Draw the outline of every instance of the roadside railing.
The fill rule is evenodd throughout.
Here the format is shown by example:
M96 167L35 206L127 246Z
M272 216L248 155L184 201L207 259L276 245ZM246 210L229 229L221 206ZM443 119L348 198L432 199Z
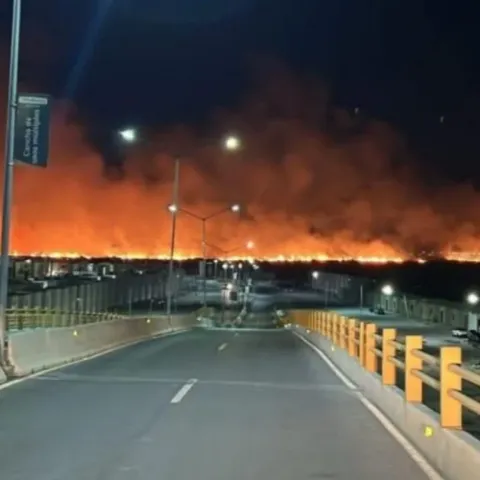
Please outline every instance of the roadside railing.
M54 328L74 326L102 322L117 320L130 317L129 315L106 312L76 312L34 307L36 308L12 308L7 310L7 322L9 331L19 331L38 328ZM209 316L212 309L203 307L191 314L198 316ZM141 318L153 318L157 316L165 316L165 313L152 312L146 313Z
M123 318L126 316L108 312L74 312L36 307L34 308L11 308L6 311L9 330L20 330L36 328L48 328L63 327L102 322Z
M424 341L423 337L418 335L408 335L400 342L395 328L383 328L380 336L376 324L363 322L353 318L348 318L334 312L320 311L292 311L293 322L310 331L316 332L330 340L333 347L343 348L368 371L374 374L380 371L382 383L386 386L395 386L397 381L397 369L404 373L405 401L413 403L423 403L423 383L439 392L440 402L440 422L442 427L450 429L462 429L464 409L480 416L480 389L475 399L464 393L464 381L480 388L480 375L462 366L462 346L444 346L440 348L440 356L436 357L423 351ZM430 367L430 371L436 372L436 377L425 371L425 367Z

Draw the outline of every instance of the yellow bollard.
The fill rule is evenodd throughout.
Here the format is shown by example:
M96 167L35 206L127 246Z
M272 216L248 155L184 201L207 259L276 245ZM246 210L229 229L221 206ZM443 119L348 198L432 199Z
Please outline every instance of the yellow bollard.
M423 383L421 379L414 375L414 370L421 371L423 366L423 362L421 358L417 357L414 352L416 350L421 350L423 346L423 336L411 336L407 336L405 340L405 397L408 402L421 403L423 398Z
M365 326L364 322L359 322L359 331L358 335L359 349L358 347L359 353L358 352L359 357L359 362L363 367L365 364Z
M333 313L332 316L332 338L334 345L338 345L338 333L339 323L339 319L337 314Z
M340 316L339 325L339 344L340 348L345 349L347 348L347 321L346 317L342 316Z
M365 367L369 372L373 373L377 373L377 357L375 354L374 350L376 347L376 342L375 338L376 332L376 325L372 323L366 325L365 330Z
M461 347L453 346L446 346L440 348L440 409L441 425L443 428L458 429L462 429L462 406L460 402L452 397L449 392L462 390L462 378L457 374L450 371L450 366L455 365L461 365L462 361L462 352Z
M357 321L354 319L349 319L348 322L348 351L350 356L355 357L356 355L357 350L355 341L356 339L356 333Z
M384 329L382 333L382 380L384 385L396 385L396 366L390 359L395 357L396 352L396 348L394 343L396 339L396 329L392 328Z

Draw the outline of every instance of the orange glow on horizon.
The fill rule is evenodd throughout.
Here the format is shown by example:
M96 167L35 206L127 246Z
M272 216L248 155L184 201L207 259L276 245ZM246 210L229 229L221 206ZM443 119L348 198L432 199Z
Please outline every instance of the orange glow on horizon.
M204 217L237 203L242 206L241 213L226 212L206 223L207 244L220 247L208 249L207 257L226 258L218 251L237 252L229 257L288 262L357 261L370 264L399 263L420 256L419 262L436 255L453 261L480 262L480 217L480 195L469 185L425 186L414 168L402 138L386 124L374 121L357 126L355 117L339 109L332 109L327 94L310 98L309 90L287 76L280 89L266 87L264 92L247 100L242 111L232 114L219 112L214 131L222 132L235 131L241 135L242 148L237 152L228 152L213 141L209 144L187 131L164 132L142 144L123 146L125 161L121 167L104 167L107 162L85 139L89 137L81 126L67 120L69 109L60 105L55 111L52 121L51 161L46 169L23 166L15 167L11 239L11 251L18 255L46 255L57 258L104 257L151 259L168 259L170 241L173 164L171 152L181 152L180 207ZM180 212L177 220L176 259L183 260L201 257L201 222ZM253 249L242 248L251 238ZM329 127L322 127L323 113Z
M316 262L320 263L335 262L357 262L363 264L382 264L393 263L400 264L409 261L424 264L429 261L421 258L381 257L338 257L323 255L310 256L294 255L286 256L282 255L274 256L258 257L234 255L229 256L222 255L214 257L220 261L263 261L275 263L309 263ZM134 253L116 254L107 252L103 255L95 254L91 255L74 252L51 252L47 253L31 252L13 252L11 256L16 257L51 258L52 259L75 259L116 258L124 260L168 260L170 256L166 255L149 256L141 253ZM452 253L442 258L446 261L468 263L480 263L480 253L462 253L452 254ZM189 254L181 253L174 256L175 261L183 261L194 260L200 258L198 254L192 253Z

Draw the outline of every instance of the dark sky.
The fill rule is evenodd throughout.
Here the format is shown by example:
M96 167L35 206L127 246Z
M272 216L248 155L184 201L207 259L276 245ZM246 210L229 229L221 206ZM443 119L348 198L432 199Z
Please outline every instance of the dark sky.
M320 76L331 86L335 103L351 109L359 107L364 115L386 120L404 132L420 156L443 171L459 178L480 178L480 149L478 140L480 129L480 35L478 28L480 5L479 1L362 0L91 0L24 0L24 19L21 78L57 96L71 98L92 125L112 127L133 124L201 123L218 106L235 106L251 88L252 63L262 57L282 60L291 70ZM1 9L2 31L7 42L10 0L3 0Z

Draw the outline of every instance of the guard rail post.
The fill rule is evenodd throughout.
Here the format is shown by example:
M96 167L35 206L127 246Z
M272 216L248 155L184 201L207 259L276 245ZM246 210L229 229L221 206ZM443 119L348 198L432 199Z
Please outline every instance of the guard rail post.
M382 378L383 384L391 386L396 384L396 365L390 359L395 358L396 352L396 347L395 343L396 339L396 329L392 328L382 330Z
M418 371L422 371L423 361L421 357L415 355L415 351L423 349L423 336L411 336L406 336L405 341L405 397L407 402L414 403L422 403L423 397L423 384L422 379L415 374Z
M320 332L322 336L326 336L326 320L325 322L326 317L326 313L325 311L321 311L320 314Z
M356 332L357 324L356 320L352 318L348 320L348 351L350 356L355 357L356 357L356 350L357 352L355 340L356 342Z
M338 346L339 344L339 318L337 314L333 314L332 316L333 334L333 342L335 346Z
M359 325L358 338L358 357L360 365L364 366L365 360L365 341L364 343L365 335L365 323L360 321Z
M449 393L453 391L461 391L462 387L462 377L456 373L452 372L450 368L453 365L461 365L462 361L462 352L461 347L451 346L445 346L440 348L440 406L441 424L443 428L458 429L462 429L462 404Z
M347 346L347 321L346 317L342 316L341 316L339 321L340 335L340 348L345 349Z
M325 318L325 323L326 337L330 340L332 339L331 334L331 316L330 312L327 312Z
M376 346L376 337L375 339L376 331L376 324L370 323L365 326L365 339L364 343L365 345L364 349L365 353L365 366L366 370L372 373L376 373L377 369L377 357L375 352Z

